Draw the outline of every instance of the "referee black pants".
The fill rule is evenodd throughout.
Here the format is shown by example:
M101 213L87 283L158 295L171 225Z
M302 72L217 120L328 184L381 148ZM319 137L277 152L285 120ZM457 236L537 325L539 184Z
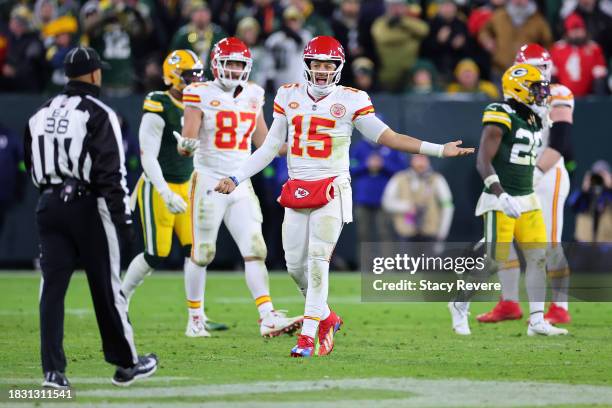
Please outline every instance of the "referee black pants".
M133 339L132 328L127 315L126 299L120 291L120 249L117 233L104 200L93 195L84 196L67 203L61 202L58 191L51 191L41 194L36 211L38 229L41 246L41 255L42 281L39 307L40 311L41 353L43 372L56 370L65 373L66 360L63 348L64 314L64 300L71 276L79 260L86 273L101 337L105 360L114 365L124 367L131 367L138 361Z

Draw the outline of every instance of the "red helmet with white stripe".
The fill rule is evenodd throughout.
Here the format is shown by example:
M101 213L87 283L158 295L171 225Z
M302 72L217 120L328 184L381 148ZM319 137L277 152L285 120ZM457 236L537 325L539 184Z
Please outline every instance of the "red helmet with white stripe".
M304 73L306 80L311 87L323 92L332 88L340 81L341 71L345 62L345 55L344 50L340 42L333 37L329 36L317 36L311 40L306 46L303 53ZM333 62L336 67L334 71L320 70L313 70L310 65L313 60L327 62ZM317 82L317 79L325 82L321 84Z
M553 65L550 53L540 45L536 43L530 43L522 46L515 57L515 64L525 63L534 66L539 69L549 82L551 78Z
M214 78L219 80L221 84L230 88L234 88L239 85L244 86L248 80L252 65L252 59L250 51L244 42L235 37L229 37L223 39L216 43L211 52L211 68ZM244 62L243 69L227 68L226 66L229 61L233 61Z

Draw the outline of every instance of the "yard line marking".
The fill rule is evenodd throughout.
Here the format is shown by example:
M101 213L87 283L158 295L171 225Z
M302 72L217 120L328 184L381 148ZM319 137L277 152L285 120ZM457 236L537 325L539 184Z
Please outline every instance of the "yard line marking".
M606 404L612 401L612 387L604 386L515 381L481 381L462 379L429 380L408 378L371 378L365 379L240 383L193 386L155 387L124 389L114 389L86 390L78 392L79 397L126 398L136 400L145 398L202 397L202 402L197 404L172 402L173 406L189 407L202 406L237 407L241 408L254 407L313 407L311 402L285 401L278 403L249 401L241 402L205 401L206 397L234 396L240 394L281 393L295 393L300 396L305 391L322 391L332 388L346 389L349 395L351 389L372 389L394 391L404 391L413 395L404 399L390 398L376 401L376 407L487 407L494 406L505 407L540 406L580 404ZM348 407L357 404L367 406L371 405L362 400L342 400L338 401L316 401L317 407ZM169 402L167 401L140 403L130 402L129 406L143 406L160 407ZM117 407L122 403L88 403L89 406Z
M110 373L108 377L69 377L70 382L75 385L82 384L110 384L111 378ZM34 384L39 385L42 381L42 379L34 378L0 378L0 384L10 385L15 384L15 385L26 384ZM192 377L168 376L155 376L147 379L147 382L164 382L169 383L175 381L183 381L192 380Z

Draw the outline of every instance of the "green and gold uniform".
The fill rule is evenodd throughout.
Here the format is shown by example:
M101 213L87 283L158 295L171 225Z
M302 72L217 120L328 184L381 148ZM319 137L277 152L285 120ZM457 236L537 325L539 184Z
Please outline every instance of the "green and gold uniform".
M177 143L173 131L181 133L183 117L183 104L174 98L167 92L150 92L145 98L143 109L143 114L152 113L162 118L164 123L157 160L161 168L163 176L170 189L181 196L185 201L189 202L190 179L193 171L193 158L179 155L177 149ZM151 182L145 175L137 185L139 207L145 241L145 252L151 256L165 257L169 254L171 247L173 230L176 234L181 244L185 249L185 254L189 253L192 242L191 217L191 205L183 214L174 214L169 211L164 201ZM141 134L140 137L155 137Z
M490 104L485 108L482 120L483 126L496 125L504 132L498 151L492 160L492 164L504 190L519 202L523 211L520 217L515 219L504 214L495 195L485 188L479 200L476 211L477 216L484 215L485 235L486 242L511 243L514 239L521 244L546 242L546 230L539 202L533 188L533 173L536 162L536 153L541 144L542 123L540 117L527 106L511 99L507 102ZM503 261L507 260L510 244L497 246L495 258Z

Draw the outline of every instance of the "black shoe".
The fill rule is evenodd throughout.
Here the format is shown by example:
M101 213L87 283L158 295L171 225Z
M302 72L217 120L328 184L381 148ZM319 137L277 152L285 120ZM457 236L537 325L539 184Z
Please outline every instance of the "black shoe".
M149 377L154 374L157 369L158 361L157 356L152 353L145 356L138 356L138 362L135 366L128 368L117 367L114 377L112 379L112 383L117 386L121 386L125 387L131 385L135 380Z
M45 378L42 384L43 387L52 388L61 390L70 389L70 384L64 373L57 371L50 371L45 373Z

